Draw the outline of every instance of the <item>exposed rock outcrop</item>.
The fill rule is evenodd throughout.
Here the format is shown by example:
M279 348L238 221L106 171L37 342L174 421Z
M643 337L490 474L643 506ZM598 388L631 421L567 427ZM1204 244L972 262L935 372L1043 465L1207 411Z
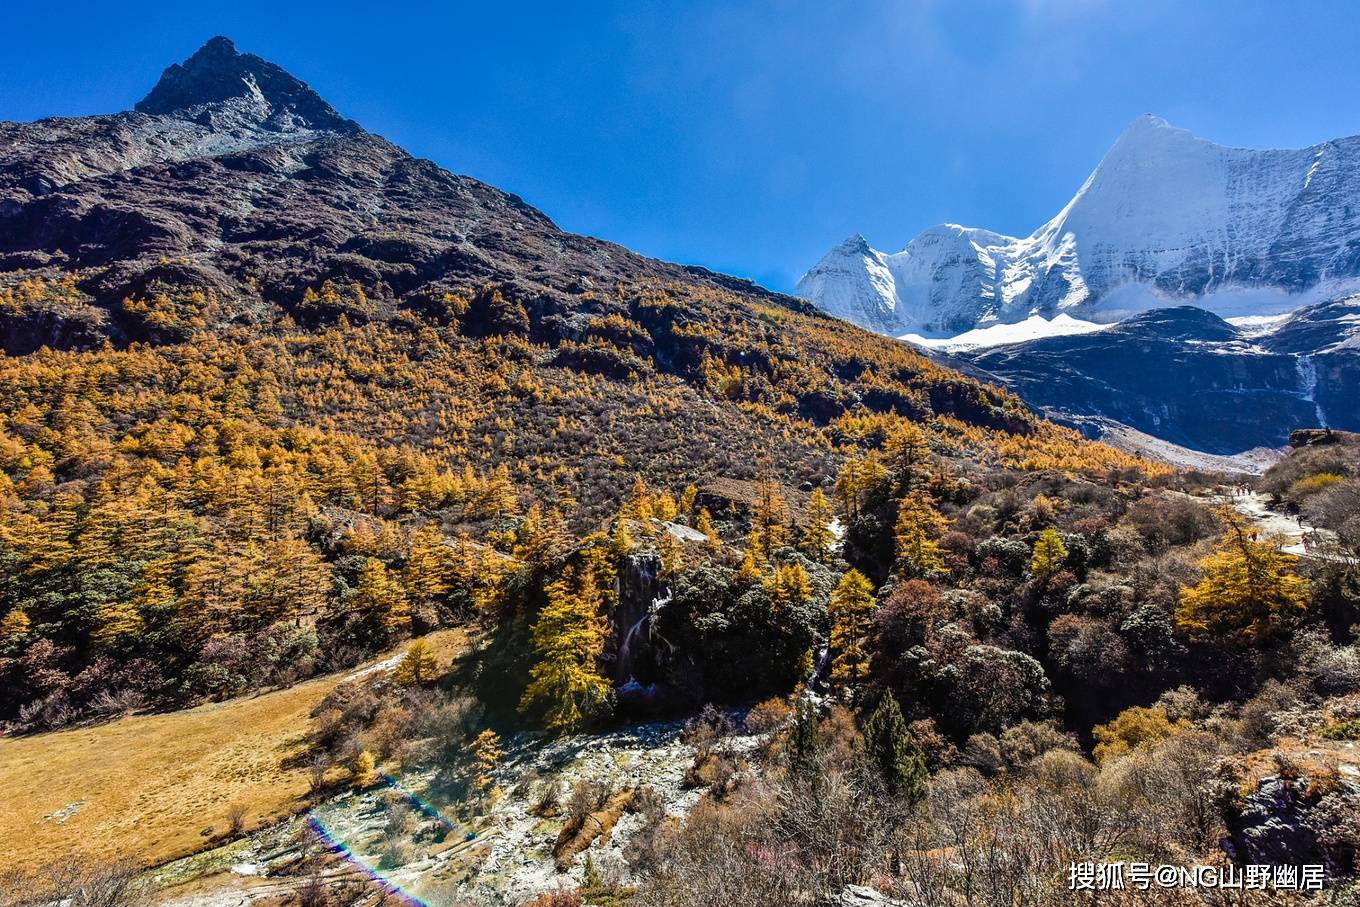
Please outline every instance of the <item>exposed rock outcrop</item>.
M1258 781L1254 790L1247 795L1240 809L1230 812L1228 819L1229 838L1224 842L1225 848L1237 861L1248 864L1293 865L1306 864L1321 865L1329 876L1352 872L1357 843L1353 836L1360 806L1360 784L1344 778L1322 780L1317 778L1288 779L1277 776L1268 776Z

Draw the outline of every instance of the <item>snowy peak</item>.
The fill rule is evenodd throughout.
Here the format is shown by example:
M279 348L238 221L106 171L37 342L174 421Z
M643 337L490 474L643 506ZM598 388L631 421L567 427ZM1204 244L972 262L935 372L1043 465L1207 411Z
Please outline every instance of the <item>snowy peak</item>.
M799 282L799 292L806 297L814 299L821 308L835 316L885 334L895 334L902 320L897 310L897 295L893 276L884 263L883 254L873 250L862 235L857 234L848 238L825 255Z
M1034 233L1023 239L951 224L929 228L892 255L842 243L837 267L828 270L826 258L799 283L798 292L832 313L879 331L938 336L1065 313L1080 319L1106 323L1148 309L1192 303L1225 316L1285 312L1360 286L1360 138L1339 139L1300 150L1253 150L1221 146L1147 114L1131 122L1065 207Z
M156 115L179 115L202 122L226 114L226 119L243 116L279 130L300 129L350 130L356 127L341 116L310 87L278 66L255 55L240 53L229 39L219 36L211 39L183 63L170 65L146 97L134 107L139 112Z
M1125 128L1106 156L1143 151L1150 146L1160 146L1174 143L1195 142L1211 144L1195 136L1188 130L1174 126L1163 118L1149 113L1136 118Z
M873 254L873 251L864 235L857 233L847 238L830 253L846 256L865 254Z
M1294 313L1261 341L1262 345L1275 352L1298 354L1360 352L1360 296L1350 296L1307 307Z

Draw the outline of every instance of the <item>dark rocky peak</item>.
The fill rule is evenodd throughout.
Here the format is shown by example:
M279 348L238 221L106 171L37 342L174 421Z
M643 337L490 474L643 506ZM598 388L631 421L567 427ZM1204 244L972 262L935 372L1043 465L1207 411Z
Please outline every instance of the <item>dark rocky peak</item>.
M1351 295L1305 307L1298 310L1273 332L1261 340L1261 345L1274 352L1298 354L1321 353L1360 350L1360 295Z
M1213 341L1231 341L1239 338L1240 334L1237 328L1218 316L1196 306L1182 305L1140 313L1123 321L1116 330L1122 333L1163 339Z
M139 112L156 115L179 115L210 127L242 125L242 119L280 132L303 129L357 132L357 125L341 116L310 87L278 66L253 54L241 54L229 39L219 36L211 39L185 62L168 66L152 91L134 107Z

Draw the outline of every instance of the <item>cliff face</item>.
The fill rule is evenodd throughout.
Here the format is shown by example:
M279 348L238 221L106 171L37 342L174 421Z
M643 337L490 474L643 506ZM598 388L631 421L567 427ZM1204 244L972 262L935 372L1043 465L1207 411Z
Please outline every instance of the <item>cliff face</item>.
M955 354L959 359L994 376L1054 418L1064 419L1094 416L1118 421L1148 434L1204 452L1230 454L1261 446L1282 447L1294 428L1322 426L1353 430L1360 427L1360 354L1353 346L1357 301L1334 302L1302 310L1268 335L1250 335L1206 311L1188 306L1147 312L1095 333L1047 338Z

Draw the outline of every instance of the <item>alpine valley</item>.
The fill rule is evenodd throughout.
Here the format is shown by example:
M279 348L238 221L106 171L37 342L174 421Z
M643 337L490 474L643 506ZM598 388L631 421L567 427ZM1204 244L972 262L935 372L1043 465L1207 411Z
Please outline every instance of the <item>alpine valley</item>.
M879 331L1023 330L1030 311L1082 334L933 355L749 282L564 231L527 201L413 155L351 120L279 66L213 37L123 112L0 126L0 907L470 907L1044 907L1072 902L1072 865L1302 866L1325 891L1233 891L1243 907L1354 904L1360 839L1360 434L1306 430L1260 480L1184 469L1091 439L1024 403L1145 425L1201 450L1255 444L1262 413L1278 427L1351 419L1354 304L1321 298L1349 276L1346 144L1287 155L1218 152L1154 121L1139 122L1059 219L1028 241L946 227L887 257L855 241L809 276L804 291ZM1276 301L1319 297L1283 322L1225 322L1245 286ZM1218 891L1184 890L1175 904L1216 906ZM1158 307L1182 293L1221 308Z
M829 252L798 284L798 293L839 318L960 358L1009 386L1047 414L1097 435L1121 425L1190 449L1222 454L1282 445L1291 429L1314 425L1360 429L1360 214L1360 137L1334 140L1301 150L1248 150L1218 146L1151 115L1132 122L1063 210L1027 238L949 224L927 230L896 253L879 252L857 235Z

